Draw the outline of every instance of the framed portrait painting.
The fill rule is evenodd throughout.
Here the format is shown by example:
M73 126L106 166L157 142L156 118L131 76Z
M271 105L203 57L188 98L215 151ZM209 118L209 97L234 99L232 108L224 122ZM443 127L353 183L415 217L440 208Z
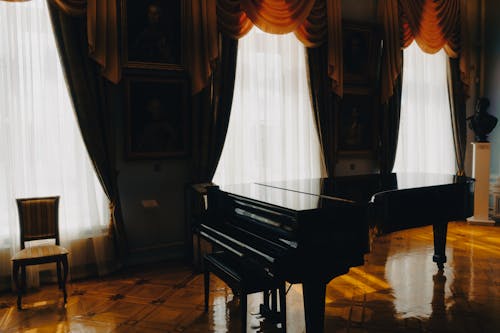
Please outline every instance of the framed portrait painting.
M130 159L155 159L186 156L189 152L189 130L188 79L161 77L155 78L138 76L125 78L125 82L127 109L126 134L126 157Z
M377 127L375 102L374 97L368 94L344 94L342 99L337 121L338 129L337 145L339 153L345 153L349 154L356 153L369 153L375 151L377 140Z
M134 68L150 68L183 69L183 47L182 42L183 28L182 24L183 18L183 11L182 0L122 0L122 34L123 62L125 67Z
M376 27L371 25L363 25L343 22L343 66L344 84L347 88L352 87L370 87L376 79L376 73L379 62L380 50L381 46Z

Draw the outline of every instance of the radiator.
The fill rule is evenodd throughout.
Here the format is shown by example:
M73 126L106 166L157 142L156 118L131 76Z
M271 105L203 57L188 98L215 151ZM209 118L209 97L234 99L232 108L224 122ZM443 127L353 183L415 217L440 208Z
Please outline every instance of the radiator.
M490 193L492 201L492 207L490 207L491 213L491 217L496 220L500 220L500 177L498 177L496 181L496 182L490 184Z

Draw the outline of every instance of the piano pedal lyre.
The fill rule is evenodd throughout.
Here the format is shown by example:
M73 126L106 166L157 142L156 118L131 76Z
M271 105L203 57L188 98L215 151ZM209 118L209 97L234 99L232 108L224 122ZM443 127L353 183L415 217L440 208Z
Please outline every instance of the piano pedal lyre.
M277 289L267 290L263 292L263 303L259 307L259 314L271 323L276 324L281 323L281 327L285 330L282 331L286 332L286 295L285 284L283 281L283 285ZM279 311L278 308L278 291L279 293Z
M223 251L204 255L204 280L205 302L205 311L208 311L209 305L210 279L210 272L218 277L223 281L232 289L235 296L239 295L241 310L241 324L242 332L246 332L247 320L247 295L256 292L264 292L264 304L260 308L260 314L264 316L271 324L281 323L282 331L286 333L286 301L285 282L273 279L263 274L249 275L247 271L243 270L241 264L238 260ZM280 312L278 312L278 305L277 290L279 290L279 294ZM271 303L269 298L271 296Z

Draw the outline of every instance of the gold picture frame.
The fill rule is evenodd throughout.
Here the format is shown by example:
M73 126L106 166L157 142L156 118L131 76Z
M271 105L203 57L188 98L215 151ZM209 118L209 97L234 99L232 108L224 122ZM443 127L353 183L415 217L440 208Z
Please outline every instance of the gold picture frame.
M142 68L176 70L184 70L184 48L183 44L184 36L184 30L183 26L184 16L184 8L182 0L121 0L122 44L123 66L127 68Z
M126 150L125 154L127 159L157 159L188 156L190 145L189 85L187 79L177 76L161 76L155 77L139 75L125 77L126 123Z
M342 28L343 50L343 73L344 89L351 91L366 92L371 91L375 82L377 82L377 70L380 64L381 46L381 41L378 31L377 26L372 24L363 24L351 22L343 22Z

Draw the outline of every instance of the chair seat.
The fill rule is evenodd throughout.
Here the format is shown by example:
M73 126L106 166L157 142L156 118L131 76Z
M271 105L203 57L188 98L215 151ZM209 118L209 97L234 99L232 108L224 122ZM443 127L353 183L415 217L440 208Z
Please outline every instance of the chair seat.
M66 255L70 252L68 250L60 246L56 245L39 245L41 246L36 246L24 249L18 252L12 257L11 261L17 261L33 259L49 257L53 257L62 255Z

